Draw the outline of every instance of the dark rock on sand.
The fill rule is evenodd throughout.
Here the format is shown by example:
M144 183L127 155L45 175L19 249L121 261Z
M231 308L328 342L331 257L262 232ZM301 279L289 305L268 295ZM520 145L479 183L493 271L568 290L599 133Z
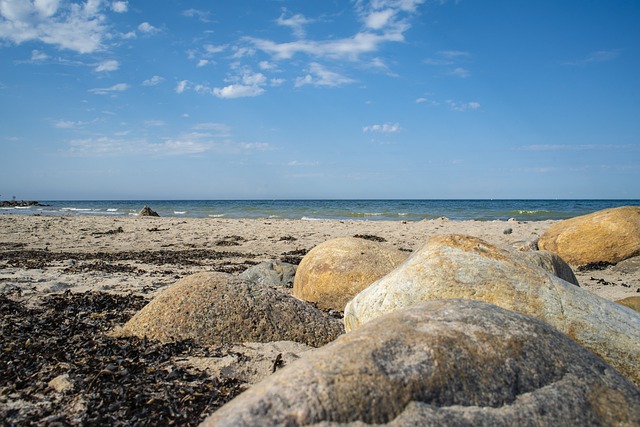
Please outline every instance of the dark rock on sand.
M515 313L484 302L468 300L439 300L426 303L373 320L358 330L342 336L332 343L310 353L244 392L208 418L201 426L263 426L338 425L441 426L639 425L640 421L640 390L603 361L547 324L529 316Z
M323 313L314 307L275 289L258 283L254 283L226 273L198 273L180 280L157 296L118 331L115 335L132 335L154 339L163 342L179 341L188 339L200 344L213 345L248 342L295 341L317 347L333 340L344 331L341 322Z
M249 268L238 276L248 281L268 286L286 288L292 288L297 266L292 264L279 261L266 261Z
M558 222L549 227L539 239L539 247L556 253L569 263L573 265L584 265L605 262L614 264L631 257L640 255L640 206L627 206L603 210Z
M149 206L145 206L138 212L138 216L145 216L156 217L160 217L160 215L156 212L152 210Z

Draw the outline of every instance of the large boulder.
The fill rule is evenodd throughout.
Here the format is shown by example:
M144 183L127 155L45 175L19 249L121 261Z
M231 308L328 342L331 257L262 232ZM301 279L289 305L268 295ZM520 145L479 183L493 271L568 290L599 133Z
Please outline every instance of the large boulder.
M630 308L638 312L640 312L640 296L631 296L621 299L615 301L615 302Z
M572 284L579 286L579 283L571 267L558 255L552 252L541 250L537 250L533 251L522 251L517 254L534 264L542 268L552 274Z
M550 326L533 318L478 301L453 299L427 302L379 318L319 349L304 354L301 358L238 396L205 420L201 426L299 426L303 425L352 426L385 425L390 426L447 426L638 425L640 421L640 390L603 361Z
M294 341L316 347L330 342L344 331L341 322L307 304L268 286L250 282L228 274L220 273L199 273L181 279L156 297L125 324L116 335L133 335L168 342L190 339L205 345L231 344L246 342Z
M581 266L596 263L617 263L623 260L640 254L640 206L627 206L626 207L612 208L561 221L549 227L538 240L539 247L558 254L569 264Z
M348 332L369 321L386 313L408 307L422 301L446 298L462 298L486 301L504 308L533 316L549 323L604 359L634 381L640 385L640 316L632 310L592 294L557 277L524 259L519 253L501 249L474 237L459 235L441 235L432 237L402 265L358 294L346 305L344 322Z
M360 238L345 237L333 239L322 243L313 248L302 260L296 272L293 290L293 295L305 301L316 303L319 308L327 310L332 309L342 312L347 302L363 289L392 270L407 258L407 254L384 244Z

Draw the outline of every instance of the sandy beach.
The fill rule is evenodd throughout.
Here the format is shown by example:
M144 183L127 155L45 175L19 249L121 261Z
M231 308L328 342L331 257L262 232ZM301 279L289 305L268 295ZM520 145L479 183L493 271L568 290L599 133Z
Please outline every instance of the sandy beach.
M159 420L173 420L185 425L196 425L207 415L248 386L248 381L212 376L207 361L229 357L230 348L202 348L197 346L167 347L152 343L129 340L119 348L141 349L139 360L154 367L156 374L144 384L130 383L131 392L114 400L110 409L105 396L95 390L108 388L107 381L114 371L109 363L114 354L100 356L100 348L113 348L114 342L108 335L110 330L122 324L163 289L189 274L205 271L218 271L237 274L262 261L277 260L296 264L311 248L329 239L358 236L383 242L408 253L419 248L430 235L455 233L475 236L499 246L520 247L535 241L554 221L452 221L445 218L420 221L369 221L182 218L12 215L0 215L0 294L2 298L4 362L12 366L11 355L28 359L44 349L55 354L55 347L77 342L78 348L72 356L38 356L38 363L23 371L12 367L14 378L0 385L0 416L11 420L10 425L27 421L77 424L88 420L108 422L113 425L124 425L127 417L144 417L144 412L127 411L120 407L143 388L152 389L158 385L158 372L178 372L174 380L163 378L167 402L180 402L162 407L159 396L146 401L147 407L167 416ZM611 266L600 269L584 270L572 266L582 288L611 301L640 294L640 274L638 268ZM86 386L91 385L94 394L78 396L79 386L58 390L48 382L67 371L77 378L85 374ZM39 349L33 344L46 328L30 321L28 316L45 318L58 327L75 318L72 329L55 329ZM87 347L86 334L94 334L94 347ZM189 398L181 393L190 390Z

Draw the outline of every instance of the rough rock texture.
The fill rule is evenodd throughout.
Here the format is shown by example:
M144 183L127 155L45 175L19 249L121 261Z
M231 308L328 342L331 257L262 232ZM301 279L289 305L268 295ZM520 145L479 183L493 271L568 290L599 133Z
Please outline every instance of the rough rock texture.
M574 265L586 265L594 263L617 263L623 260L640 254L640 207L634 206L627 206L599 211L594 213L561 221L549 227L539 239L539 247L558 254L568 263Z
M640 315L625 307L597 296L567 282L528 262L518 253L500 249L475 237L459 235L441 235L432 237L402 265L355 296L346 306L344 320L347 331L354 329L367 322L386 313L411 306L420 301L448 298L464 298L485 301L507 309L534 316L552 325L601 357L636 383L640 385Z
M519 252L519 255L552 274L572 284L579 286L579 282L570 266L558 255L548 251L541 250L537 251Z
M294 282L293 295L303 300L316 303L319 308L343 311L346 304L352 297L373 282L388 273L407 258L407 254L384 244L365 239L348 237L333 239L322 243L313 248L302 260L297 270Z
M627 274L634 274L640 271L640 255L635 257L629 258L620 262L614 266L610 267L615 271Z
M268 286L290 288L292 287L297 267L293 264L277 261L266 261L249 268L238 276L250 282L254 282Z
M161 216L156 212L154 211L148 206L144 206L138 213L137 215L140 216L144 216L157 217Z
M640 312L640 296L630 296L632 297L627 297L616 301L616 303L623 305L632 309L638 312Z
M302 358L236 397L207 419L201 426L283 426L318 425L459 426L628 425L640 424L640 390L603 361L550 326L533 318L478 301L453 299L428 302L381 317L321 348L305 354Z
M344 331L339 320L332 318L311 306L288 295L267 286L247 282L235 276L223 273L198 273L180 280L160 294L126 323L116 334L151 338L164 342L191 339L198 343L211 345L248 342L295 341L317 347L331 341Z

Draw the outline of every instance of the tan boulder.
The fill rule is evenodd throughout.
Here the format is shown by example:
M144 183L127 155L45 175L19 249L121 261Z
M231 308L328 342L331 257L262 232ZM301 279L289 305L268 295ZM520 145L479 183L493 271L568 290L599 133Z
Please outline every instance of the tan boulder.
M536 317L552 325L605 360L636 383L640 384L640 316L630 310L562 280L522 258L520 253L501 249L474 237L459 235L443 235L432 237L402 265L355 296L346 306L344 320L347 331L355 329L367 322L386 313L405 308L422 301L446 298L462 298L486 301L504 308Z
M479 301L454 299L427 302L379 318L319 349L303 354L301 358L246 391L207 418L201 426L292 426L311 425L334 426L497 426L638 425L640 421L640 390L600 359L544 322Z
M627 206L626 207L612 208L561 221L549 227L538 240L539 248L559 254L568 263L574 265L585 265L604 262L609 263L617 263L623 260L640 254L640 206Z
M638 312L640 312L640 296L630 296L632 297L628 297L615 301L617 303L630 308Z
M294 341L317 347L333 340L344 331L340 321L301 301L266 285L247 281L226 273L199 273L181 279L156 297L125 324L115 335L133 335L168 342L190 339L205 345L231 344L249 342Z
M320 309L334 309L342 312L347 302L363 289L392 270L407 258L407 254L384 244L360 238L350 238L333 239L322 243L313 248L302 260L296 272L293 289L293 295L305 301L316 303Z

